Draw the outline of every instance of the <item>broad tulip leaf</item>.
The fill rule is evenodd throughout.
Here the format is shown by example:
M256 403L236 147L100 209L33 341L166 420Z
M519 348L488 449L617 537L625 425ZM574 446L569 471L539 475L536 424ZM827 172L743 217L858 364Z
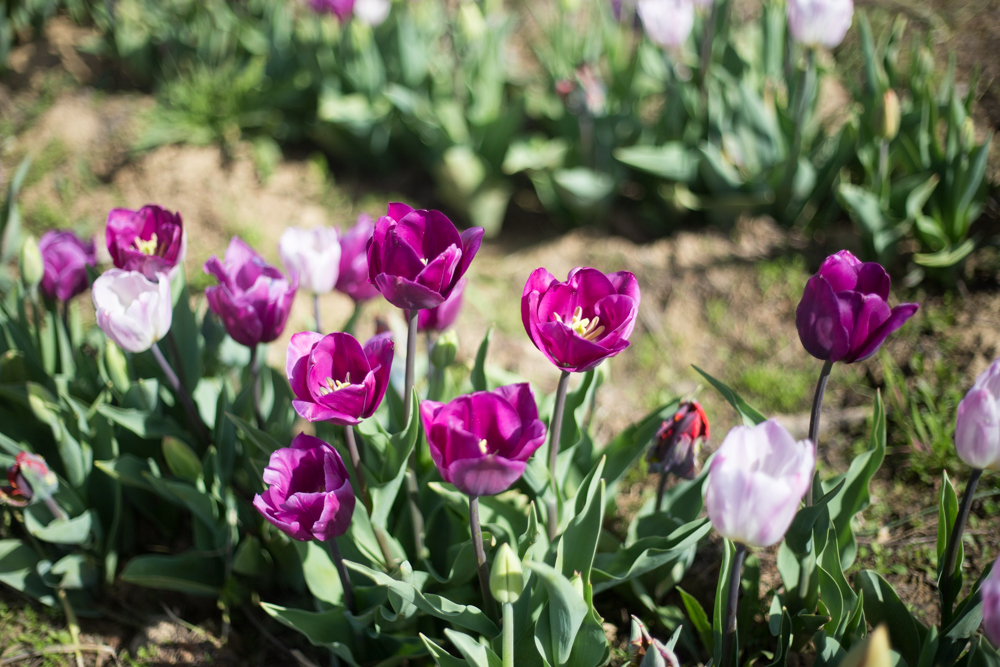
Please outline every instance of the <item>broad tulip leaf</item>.
M490 326L478 348L474 364L470 378L472 385L474 391L488 391L485 367L486 359L494 328Z
M261 451L265 456L269 456L272 453L283 446L267 433L239 417L231 413L226 413L226 416L237 426L247 439Z
M184 442L172 437L167 437L163 439L162 448L165 461L173 474L183 480L194 483L202 474L202 465L196 453Z
M713 664L722 667L735 667L735 657L739 654L737 638L734 638L733 655L733 665L722 665L723 632L725 625L726 608L727 604L728 585L734 561L736 547L730 540L723 538L723 556L718 577L715 602L713 610L713 648L712 652Z
M710 533L711 525L707 518L703 518L685 524L665 537L649 537L640 539L628 547L612 553L599 553L595 559L593 578L594 592L598 593L642 575L666 564L679 560L696 546L699 541Z
M263 547L258 537L251 535L247 535L240 542L233 557L233 572L247 576L262 576L271 570L271 556Z
M697 175L699 160L699 154L695 151L689 150L682 142L669 142L660 146L639 146L623 147L615 149L613 155L617 160L630 167L666 180L687 183L691 183Z
M40 559L37 553L29 546L20 540L14 539L0 540L0 582L26 594L35 599L49 606L54 606L56 601L51 589L44 583L37 571L37 566Z
M855 575L855 583L864 595L864 610L866 621L874 627L883 622L888 626L892 645L898 650L909 665L918 665L922 634L925 630L912 616L890 585L877 573L871 570L862 570Z
M941 607L949 611L953 608L955 595L961 591L963 579L961 569L964 558L964 546L960 540L958 544L956 561L952 572L943 572L946 558L946 550L951 539L959 509L956 492L945 470L943 477L939 501L937 539L938 585ZM945 599L942 583L946 578L950 578L952 582L952 592L951 599Z
M134 558L127 563L120 576L123 581L145 587L175 591L187 594L214 597L221 595L224 579L223 563L220 558L190 553L177 555L143 555Z
M357 650L355 646L355 633L346 617L344 608L340 607L321 612L316 612L284 607L261 601L261 607L264 611L284 625L301 633L315 646L327 648L353 667L359 667L352 653Z
M445 628L444 634L463 656L470 667L501 667L502 661L500 657L486 645L480 643L466 634Z
M601 476L605 460L602 458L581 485L575 500L575 509L573 517L562 535L562 546L564 557L562 571L565 576L572 576L574 572L579 572L586 588L590 582L594 558L603 522L605 502L605 483Z
M752 427L766 421L766 417L761 413L751 406L733 390L698 367L693 365L693 368L712 384L735 409L742 419L745 425Z
M33 508L41 506L35 506L24 513L25 528L34 536L43 541L57 544L82 545L88 542L92 531L100 522L96 520L96 513L93 509L78 516L64 520L54 520L45 525L41 524Z
M135 409L120 408L106 404L102 404L97 407L99 413L114 423L144 439L160 439L166 436L171 436L182 439L191 437L173 419L147 411L142 411Z
M602 624L602 620L595 610L591 610L583 622L576 636L570 656L567 662L567 667L594 667L607 664L610 657L610 646Z
M536 642L540 642L543 654L551 657L551 667L559 667L566 664L570 656L578 632L590 609L585 600L573 587L569 580L557 570L543 563L535 562L528 562L523 565L539 577L548 594L547 615L544 610L536 625ZM545 618L544 625L541 617Z
M445 598L434 594L423 594L412 585L392 578L385 574L350 561L344 561L347 567L363 575L378 585L395 593L404 601L414 605L424 612L453 624L490 637L495 637L499 631L496 625L479 609L470 605L456 604Z
M179 271L171 286L174 302L171 326L165 342L174 360L173 366L183 386L190 392L194 392L202 375L202 355L203 341L191 305L191 297L185 280L183 271Z
M462 659L457 658L448 653L445 649L422 633L419 634L420 638L423 642L432 658L438 667L468 667L469 663Z
M713 639L712 628L705 611L701 604L692 596L679 586L675 588L680 594L688 617L694 629L695 633L701 642L706 651L711 654L713 650Z
M302 562L302 568L309 591L318 599L333 606L343 605L343 588L338 571L324 545L313 540L308 542L294 542Z

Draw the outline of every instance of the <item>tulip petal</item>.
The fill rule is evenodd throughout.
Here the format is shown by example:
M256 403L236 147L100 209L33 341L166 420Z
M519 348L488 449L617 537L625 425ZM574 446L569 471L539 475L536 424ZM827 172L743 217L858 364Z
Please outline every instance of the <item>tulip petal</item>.
M485 230L479 227L475 227L464 230L460 234L460 242L462 250L461 260L455 274L459 278L465 275L479 250L484 236Z
M920 305L907 303L891 309L889 317L875 331L870 333L864 345L857 352L852 352L849 359L845 357L844 361L848 363L865 360L875 354L889 335L901 327L918 309Z
M382 273L376 276L375 281L376 286L387 301L398 308L405 309L415 308L419 309L434 308L441 304L445 300L441 294L410 280L397 276Z
M506 490L521 477L526 467L526 463L507 459L499 456L488 456L476 458L465 458L454 461L448 468L452 484L466 495L477 497L495 495Z
M834 361L840 360L849 350L849 330L844 321L846 313L849 323L851 310L848 306L842 307L841 303L830 284L822 275L817 274L810 278L806 285L802 298L796 310L796 324L801 342L806 351L818 359Z
M1000 463L1000 406L994 396L984 389L973 389L963 398L958 407L955 436L955 445L958 455L970 466L981 469L997 467Z
M430 261L443 253L452 246L459 248L461 244L461 238L453 223L441 211L431 210L412 210L399 220L394 231L404 243L411 247L418 256Z
M286 354L286 374L294 394L298 399L309 400L310 396L306 379L307 367L310 355L318 342L324 338L322 334L314 332L300 332L291 337Z
M416 277L416 282L445 297L451 293L452 282L461 258L461 251L456 244L447 248L427 263Z
M861 264L858 270L857 279L857 283L854 289L866 295L876 295L886 302L890 294L891 280L888 274L880 264L872 262Z
M822 276L828 282L835 293L855 289L858 281L858 271L862 264L853 254L846 250L842 250L830 256L824 261L816 275Z
M374 382L374 391L369 395L368 404L363 415L366 419L371 416L382 402L385 392L388 387L394 351L394 344L390 333L386 332L375 336L367 341L363 350L369 366L372 370Z
M884 300L876 295L865 295L858 292L849 292L838 296L842 302L850 303L852 310L853 327L849 352L842 360L846 363L850 363L856 353L864 348L871 336L890 316L890 309Z
M608 274L607 277L618 294L631 298L635 303L636 307L639 306L641 295L637 279L631 272L625 271Z
M498 387L493 393L500 397L512 406L516 411L521 421L525 423L537 420L539 415L537 405L528 383L518 383L514 384Z
M542 323L538 328L543 344L542 349L557 366L570 372L585 372L595 367L607 358L613 357L629 346L629 342L622 337L607 347L582 338L564 324L556 322Z

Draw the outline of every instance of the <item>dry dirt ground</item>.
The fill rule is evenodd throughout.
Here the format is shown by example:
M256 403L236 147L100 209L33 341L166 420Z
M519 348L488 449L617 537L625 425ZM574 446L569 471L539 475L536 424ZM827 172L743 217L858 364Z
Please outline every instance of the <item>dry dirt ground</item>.
M540 265L560 277L576 265L635 272L642 288L641 316L629 349L608 365L593 420L598 444L673 395L698 396L714 425L710 451L736 421L734 413L691 368L694 364L734 386L763 411L778 415L796 434L805 435L812 386L820 364L801 349L794 327L794 309L804 282L826 252L855 245L849 233L833 231L818 243L792 236L765 219L741 221L733 230L690 231L643 245L593 230L552 235L514 220L513 231L485 244L471 268L464 309L457 324L463 362L469 364L488 326L496 327L489 363L527 379L543 392L553 391L558 374L530 342L521 326L519 299L524 279ZM130 149L154 100L134 93L107 93L88 86L96 65L71 47L84 33L66 22L55 21L45 39L19 48L12 59L14 72L0 84L0 127L13 131L0 145L1 184L5 184L20 158L29 154L36 160L21 201L27 228L38 234L53 226L70 226L101 238L106 211L117 206L136 208L151 201L182 213L190 237L186 272L193 286L205 286L200 266L211 254L222 254L231 235L239 234L275 263L279 236L287 225L350 225L360 212L378 216L391 199L424 206L435 203L331 174L322 161L296 155L281 161L267 179L261 179L248 146L241 146L229 162L213 147L170 146L139 154ZM142 591L116 590L119 622L84 623L85 640L137 652L144 638L152 642L141 664L240 664L249 659L240 649L253 645L255 665L291 663L291 656L260 639L262 615L234 618L238 631L229 647L221 647L217 611L182 600L151 608ZM913 359L945 361L955 367L962 392L1000 351L1000 265L994 252L977 255L972 292L960 299L947 294L913 290L904 297L923 303L920 313L887 347L887 356L902 368L913 368ZM914 489L908 444L898 442L874 488L875 503L862 522L862 565L883 568L904 599L934 620L933 553L934 517L918 514L936 501L935 481ZM884 381L881 357L833 371L820 458L827 474L844 470L866 433L871 400ZM998 552L997 512L982 502L974 506L969 570L976 574ZM268 362L281 367L288 336L312 325L311 304L304 294L296 303L284 337L269 348ZM633 474L619 499L620 522L633 513L650 491L641 474ZM350 301L336 293L322 299L324 319L331 330L349 317ZM373 332L376 315L401 329L402 321L388 305L371 304L358 328L361 337ZM773 552L761 552L762 589L777 584ZM710 606L715 572L711 564L693 575L705 581L703 603ZM268 624L280 643L295 645L288 633ZM987 90L995 91L996 62L991 60ZM703 562L714 563L717 545L707 544ZM201 624L187 627L178 616ZM983 33L984 45L997 35ZM244 643L241 632L256 639Z

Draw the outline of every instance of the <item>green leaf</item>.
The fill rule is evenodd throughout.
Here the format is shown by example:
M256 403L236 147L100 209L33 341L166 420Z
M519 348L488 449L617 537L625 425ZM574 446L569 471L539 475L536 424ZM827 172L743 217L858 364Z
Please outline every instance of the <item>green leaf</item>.
M447 599L437 595L423 593L410 584L393 579L385 574L350 561L345 561L346 567L363 575L380 586L386 588L400 596L403 601L414 605L424 612L458 626L492 637L498 635L499 629L482 611L470 605L456 604Z
M202 474L202 465L196 453L185 443L175 438L167 436L163 439L162 448L165 461L173 474L182 479L194 483Z
M486 359L494 328L490 325L478 349L470 379L474 391L488 391L485 369Z
M595 558L593 578L594 592L598 593L647 573L670 562L678 562L686 554L696 547L697 543L711 532L711 525L706 517L684 524L665 537L653 536L640 539L626 548L617 550L613 553L599 553Z
M573 517L563 534L561 548L564 554L562 573L567 576L579 571L585 587L590 583L593 564L598 541L601 533L605 503L605 483L601 476L605 461L602 457L581 486L575 499L575 511Z
M888 625L892 645L898 650L909 665L917 665L919 661L922 629L890 585L876 572L869 570L862 570L855 575L855 585L863 593L864 611L867 622L874 627L883 622Z
M695 632L706 651L710 654L713 652L713 639L712 628L705 611L701 604L692 596L679 586L675 589L680 593L687 615L690 620Z
M270 456L271 452L272 453L283 446L267 433L261 430L235 415L227 412L226 415L240 430L249 441L253 444L266 456Z
M957 589L961 589L961 565L964 559L964 548L960 542L954 572L946 574L942 572L945 560L945 553L954 528L959 509L957 495L946 471L942 472L943 477L939 502L937 538L938 585L940 589L944 576L949 576L958 583ZM942 605L950 604L954 601L942 601Z
M302 560L302 568L309 591L318 599L334 606L343 606L343 587L337 570L326 548L315 540L307 542L293 542Z
M353 667L359 667L353 656L356 633L349 622L342 607L320 612L313 612L261 602L260 606L268 614L284 625L301 633L315 646L328 648Z
M723 538L723 556L717 582L715 604L714 602L712 627L713 633L713 648L712 652L713 664L722 667L734 667L730 665L722 665L723 634L724 630L727 601L728 585L734 561L736 547L730 540ZM734 646L733 656L734 660L738 654L738 646Z
M552 656L552 667L559 667L568 662L578 630L589 612L587 603L565 576L557 570L543 563L535 562L526 562L524 566L539 577L548 594L548 615L543 611L536 626L536 643L540 644L540 653ZM539 637L539 629L548 630L547 637ZM540 628L543 616L547 623Z
M37 570L40 559L37 553L29 546L20 540L14 539L0 540L0 582L26 594L49 606L55 606L55 599L50 588L43 582Z
M945 268L953 266L957 264L967 257L975 248L975 242L972 238L967 240L953 249L949 247L945 248L938 252L933 254L917 253L913 255L913 260L920 265L933 268Z
M190 437L173 419L147 411L115 407L105 403L97 406L98 412L114 423L130 431L143 439L160 439L166 436L170 436L182 439Z
M693 368L712 384L735 409L742 419L745 425L751 427L766 421L766 417L761 413L747 403L733 390L698 367L693 365Z
M624 147L615 149L613 154L616 159L626 165L643 172L671 181L690 183L696 178L699 162L699 154L695 151L688 150L682 142L669 142L661 146L638 146Z
M174 301L171 327L166 341L174 359L174 368L187 391L193 393L202 375L202 351L203 343L194 313L191 308L191 297L182 271L178 271L171 287Z
M222 562L219 558L199 555L195 553L176 555L144 555L136 557L128 562L120 576L122 581L150 588L170 590L193 595L216 597L221 594L224 577Z
M496 653L487 646L478 642L468 635L445 628L444 634L463 656L470 667L501 667L503 661Z
M450 654L442 647L422 633L420 633L420 637L427 648L430 655L438 667L468 667L466 660L456 658Z
M35 511L28 511L24 512L25 527L30 533L39 539L51 543L73 545L82 545L88 542L92 531L95 525L96 511L90 510L78 516L64 520L54 520L45 525L40 522Z

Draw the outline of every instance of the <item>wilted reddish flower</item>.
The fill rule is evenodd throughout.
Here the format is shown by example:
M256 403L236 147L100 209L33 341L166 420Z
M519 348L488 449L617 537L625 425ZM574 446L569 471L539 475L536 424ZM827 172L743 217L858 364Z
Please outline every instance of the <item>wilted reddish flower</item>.
M654 442L648 453L649 469L655 472L671 472L677 476L687 479L693 479L699 471L698 455L701 444L709 438L709 422L701 406L695 401L689 401L681 404L672 418L663 422Z

